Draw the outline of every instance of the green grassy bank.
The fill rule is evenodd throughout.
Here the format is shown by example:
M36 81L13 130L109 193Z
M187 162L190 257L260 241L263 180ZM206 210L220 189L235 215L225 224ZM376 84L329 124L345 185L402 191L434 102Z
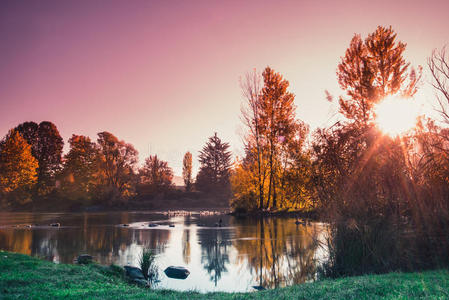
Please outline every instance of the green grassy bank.
M219 293L201 294L192 292L186 293L170 291L155 291L130 285L122 279L119 268L113 268L93 264L86 266L63 264L56 264L24 255L0 251L0 299L46 299L50 298L79 299L241 299L375 299L414 299L418 298L435 299L449 299L449 272L445 270L416 273L392 273L384 275L374 275L344 278L336 280L327 280L261 292L245 293Z

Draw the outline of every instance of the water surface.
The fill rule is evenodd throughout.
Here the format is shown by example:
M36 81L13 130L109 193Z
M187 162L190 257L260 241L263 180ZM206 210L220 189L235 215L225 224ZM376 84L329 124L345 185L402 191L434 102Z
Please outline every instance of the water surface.
M143 248L151 248L157 255L156 261L160 271L160 281L156 287L179 290L216 291L254 291L253 285L271 288L306 282L316 279L316 265L326 258L326 251L323 246L325 224L313 222L297 225L294 218L251 218L239 219L231 216L210 212L179 212L174 214L151 212L112 212L108 213L0 213L0 249L36 256L58 263L72 263L79 254L87 253L93 256L95 261L102 264L133 265L138 267L138 258ZM168 278L162 271L170 265L183 266L189 269L190 275L186 280ZM61 227L52 227L48 225L58 222ZM149 223L159 224L155 227L148 227ZM217 227L221 220L222 227ZM128 224L127 228L121 224Z

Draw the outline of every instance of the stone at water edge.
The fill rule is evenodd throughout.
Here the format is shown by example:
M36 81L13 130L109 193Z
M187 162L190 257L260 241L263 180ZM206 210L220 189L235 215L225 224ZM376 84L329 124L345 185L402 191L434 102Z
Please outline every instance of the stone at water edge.
M93 257L91 255L85 254L81 254L81 256L80 254L76 260L77 263L80 264L87 264L92 263L92 261Z
M190 273L186 268L178 266L168 266L164 271L164 272L168 277L178 279L186 279L189 275Z
M145 280L145 278L141 269L136 267L128 266L124 266L125 271L127 276L134 280L138 279Z

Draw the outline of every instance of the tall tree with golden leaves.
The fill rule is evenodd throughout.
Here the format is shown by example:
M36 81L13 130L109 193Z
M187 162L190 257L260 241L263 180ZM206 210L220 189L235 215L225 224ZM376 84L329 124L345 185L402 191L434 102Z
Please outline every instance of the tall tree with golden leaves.
M22 136L15 130L9 132L0 146L0 195L15 204L20 204L31 200L31 189L37 181L37 173L38 163L31 153L31 147Z
M259 131L261 136L267 143L269 170L269 186L267 206L270 206L270 196L272 199L272 207L277 209L277 201L276 188L278 181L276 177L277 162L278 153L280 146L293 139L297 132L298 125L296 120L294 100L294 95L288 91L289 83L281 74L277 73L267 66L262 74L264 85L261 92L260 101L259 121L260 127Z

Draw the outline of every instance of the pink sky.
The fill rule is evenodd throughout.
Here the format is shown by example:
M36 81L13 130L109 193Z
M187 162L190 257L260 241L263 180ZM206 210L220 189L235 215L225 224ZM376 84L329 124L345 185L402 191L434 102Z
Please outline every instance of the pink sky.
M96 133L105 130L134 145L140 153L141 163L150 151L168 161L178 176L181 172L183 153L190 151L196 156L206 140L216 131L223 140L230 142L233 153L241 156L241 127L239 117L242 100L239 85L239 77L254 68L261 70L268 65L284 75L290 82L291 90L296 96L297 114L313 128L327 125L336 108L325 100L324 93L326 89L336 95L340 94L335 73L338 63L354 33L368 34L376 29L376 25L393 26L401 40L407 43L406 58L414 65L424 65L433 48L440 48L449 42L449 1L225 1L58 1L13 1L0 1L0 136L21 122L49 120L56 124L65 141L74 133L87 135L96 140Z

